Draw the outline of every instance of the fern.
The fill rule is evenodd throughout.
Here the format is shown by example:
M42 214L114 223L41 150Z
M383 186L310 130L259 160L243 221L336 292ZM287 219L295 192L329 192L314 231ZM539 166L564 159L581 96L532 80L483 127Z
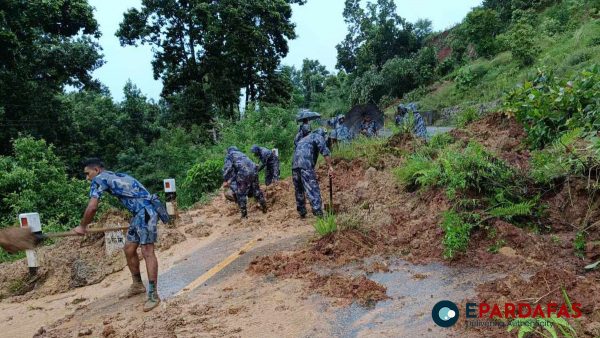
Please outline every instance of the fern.
M533 205L532 201L525 201L527 202L515 203L510 203L506 205L496 207L492 209L488 212L491 216L504 219L509 220L516 216L526 216L531 214L532 212Z

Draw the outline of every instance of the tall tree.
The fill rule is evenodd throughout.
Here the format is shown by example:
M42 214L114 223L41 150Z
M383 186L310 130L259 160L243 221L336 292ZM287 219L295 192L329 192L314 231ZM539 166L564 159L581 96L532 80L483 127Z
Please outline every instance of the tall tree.
M42 137L53 143L62 143L67 136L68 121L61 112L61 101L58 96L66 85L77 87L98 88L99 84L92 79L91 72L103 64L96 39L100 36L97 23L93 16L93 8L84 0L57 0L53 1L37 0L5 0L0 2L0 113L0 147L2 154L10 150L10 140L21 132L25 132L37 137Z
M325 82L329 74L325 66L320 64L318 60L304 59L301 74L302 85L304 90L304 106L309 107L313 100L314 94L323 92L325 88Z
M350 73L356 71L361 74L371 69L371 65L380 70L387 60L396 57L407 57L418 48L417 40L413 30L413 26L396 13L396 6L393 0L379 0L367 3L365 10L360 5L360 0L346 0L343 15L345 21L348 25L348 33L343 41L336 46L338 53L338 61L336 67Z
M275 73L280 61L288 52L287 40L295 38L294 27L291 21L291 3L304 4L306 0L167 0L163 1L143 0L141 10L131 9L125 13L117 34L122 45L148 44L153 46L155 51L153 63L154 77L162 79L164 86L162 96L187 113L186 119L207 124L213 115L213 107L229 112L231 117L238 104L240 89L245 87L250 101L259 98L259 88L269 87L264 83L276 78Z

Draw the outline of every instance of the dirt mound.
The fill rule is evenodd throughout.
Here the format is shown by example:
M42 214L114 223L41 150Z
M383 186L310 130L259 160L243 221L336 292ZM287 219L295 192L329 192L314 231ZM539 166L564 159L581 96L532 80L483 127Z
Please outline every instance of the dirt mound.
M423 145L424 141L419 138L415 138L412 134L408 133L402 133L400 134L394 134L387 142L387 146L396 148L404 150L411 153L415 151L418 147Z
M36 250L40 267L37 276L29 277L26 259L0 264L0 299L13 296L13 301L20 302L53 294L64 292L77 287L99 283L108 275L121 270L126 266L123 251L119 250L109 255L106 251L104 234L92 234L83 238L71 237L57 240L55 244L42 247ZM105 227L128 224L129 215L120 211L111 211L103 215L93 227ZM185 236L175 229L163 228L156 248L165 250L175 244L185 240Z
M327 296L337 298L343 300L342 304L349 304L355 301L364 306L372 305L372 304L389 298L386 294L387 289L382 285L369 279L364 276L354 277L350 277L337 274L327 276L318 276L311 281L310 288L319 290L319 292Z
M454 129L449 133L457 139L466 142L473 140L483 144L488 150L493 152L512 166L522 170L527 170L529 167L529 161L530 155L524 142L526 135L524 128L513 119L500 112L496 112L488 115L470 124L464 129Z

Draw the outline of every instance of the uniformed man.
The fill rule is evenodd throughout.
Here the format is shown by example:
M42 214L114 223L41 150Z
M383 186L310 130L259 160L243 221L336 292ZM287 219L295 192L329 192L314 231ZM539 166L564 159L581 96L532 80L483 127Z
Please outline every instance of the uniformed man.
M305 194L307 195L314 215L319 217L323 217L321 194L315 171L315 167L319 152L324 156L328 167L328 175L333 176L334 172L330 156L330 151L327 147L325 138L326 134L324 130L319 128L299 141L294 152L292 167L292 172L297 208L297 210L301 218L305 218L307 213L305 203Z
M266 168L265 179L265 183L267 186L274 182L277 182L279 179L280 166L278 157L273 151L267 148L258 146L259 145L253 145L251 148L251 152L256 155L259 159L261 163L257 170L258 173L264 168Z
M93 158L84 162L84 170L86 177L91 183L88 205L79 226L72 230L78 234L83 235L87 232L87 227L92 221L97 211L100 198L106 192L118 198L121 202L133 215L127 234L124 250L128 267L132 275L133 282L126 294L122 295L121 298L127 298L146 292L140 273L140 264L136 250L140 245L147 271L148 281L147 299L143 307L143 311L149 311L156 307L160 302L157 290L158 261L154 251L154 244L157 239L157 225L158 215L151 201L157 197L150 194L142 184L134 178L128 175L105 170L103 162L99 159Z
M242 218L247 218L247 202L248 194L252 193L253 197L259 202L263 213L267 212L266 202L259 185L256 165L246 155L239 151L237 147L232 146L227 149L227 154L224 161L223 176L223 187L230 187L235 195L236 201L240 209Z

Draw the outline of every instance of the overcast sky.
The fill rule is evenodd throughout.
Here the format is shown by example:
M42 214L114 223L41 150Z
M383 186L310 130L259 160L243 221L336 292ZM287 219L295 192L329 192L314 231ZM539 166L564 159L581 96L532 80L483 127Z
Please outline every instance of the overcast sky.
M152 53L150 46L130 47L121 47L118 40L114 35L125 11L132 7L140 8L142 0L90 0L91 5L96 8L95 15L103 35L100 40L106 64L94 72L94 76L107 86L116 100L120 101L123 96L122 89L129 78L148 98L159 99L162 84L154 79L151 65ZM308 0L307 4L302 6L293 5L293 15L292 20L296 25L297 39L289 41L290 53L281 63L300 67L304 58L317 59L331 71L335 71L336 55L335 45L345 37L347 29L342 16L344 0ZM398 14L413 23L422 17L432 20L434 30L439 31L446 29L461 21L471 8L480 5L482 0L395 0L398 8Z

